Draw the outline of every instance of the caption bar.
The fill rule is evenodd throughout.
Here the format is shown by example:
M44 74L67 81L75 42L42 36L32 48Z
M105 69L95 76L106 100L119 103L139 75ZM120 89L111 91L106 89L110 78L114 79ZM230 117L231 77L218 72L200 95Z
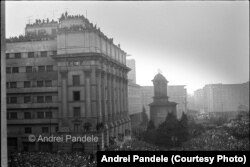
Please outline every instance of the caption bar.
M132 167L135 166L139 166L150 165L150 167L155 166L175 165L176 166L191 165L216 166L224 164L228 167L233 166L247 166L248 162L248 152L241 151L235 152L211 151L171 151L97 151L97 166L100 167L110 166L110 167L119 165Z

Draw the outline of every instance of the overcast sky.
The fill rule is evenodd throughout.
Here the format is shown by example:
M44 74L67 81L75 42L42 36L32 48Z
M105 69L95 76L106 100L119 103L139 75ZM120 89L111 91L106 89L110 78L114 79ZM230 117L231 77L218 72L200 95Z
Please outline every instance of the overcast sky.
M189 93L197 89L202 88L205 84L218 83L240 83L249 81L249 4L247 1L215 2L188 2L184 1L178 2L145 2L141 1L133 2L73 2L58 1L50 2L23 2L11 1L6 3L6 37L24 34L25 23L34 22L35 19L40 19L51 18L58 19L62 12L68 11L69 14L81 14L86 15L91 22L96 25L110 38L114 38L114 44L120 43L122 49L132 56L136 61L136 67L137 83L143 86L148 85L152 85L152 79L157 73L159 68L169 82L169 85L187 85L187 89Z

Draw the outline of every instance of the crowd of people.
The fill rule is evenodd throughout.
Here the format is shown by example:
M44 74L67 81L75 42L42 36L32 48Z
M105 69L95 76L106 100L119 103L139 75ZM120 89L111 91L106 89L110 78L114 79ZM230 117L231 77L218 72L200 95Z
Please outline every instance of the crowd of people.
M47 17L46 21L45 19L40 20L42 19L36 19L34 23L30 23L26 25L29 26L35 26L43 24L47 23L45 24L54 23L58 23L58 22L53 20L52 18L51 22Z
M72 153L63 153L57 152L59 153L40 152L36 153L37 152L23 152L21 153L14 153L10 155L9 160L9 167L92 167L96 166L96 162L95 159L94 154L89 154L76 152Z
M115 145L111 146L106 150L111 151L159 151L160 149L160 147L150 144L146 142L135 139L130 139L132 140L129 140L120 145Z
M47 34L45 34L43 35L21 35L13 37L11 37L7 39L6 40L7 44L9 41L10 43L13 42L20 42L35 41L40 41L51 40L55 39L55 37Z
M105 149L107 151L168 151L172 150L185 151L193 151L197 150L206 151L249 151L249 121L238 120L234 120L227 124L213 128L205 130L202 134L192 138L179 147L168 149L150 144L144 141L139 140L135 138L131 139L119 144L114 144L110 146ZM43 152L20 152L18 153L14 153L9 156L9 166L12 167L89 167L96 166L96 154L83 153L79 152L65 153L59 152L55 153Z
M214 151L212 150L227 151L249 151L249 121L237 120L233 120L230 124L226 124L222 126L215 128L207 130L201 135L194 138L190 140L183 145L183 149L186 150L204 150L208 151L209 150Z

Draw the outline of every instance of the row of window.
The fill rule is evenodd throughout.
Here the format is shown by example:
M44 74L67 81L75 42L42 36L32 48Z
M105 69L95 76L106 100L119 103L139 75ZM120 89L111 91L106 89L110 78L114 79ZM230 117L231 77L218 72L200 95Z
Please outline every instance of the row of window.
M23 55L19 52L20 53L14 53L12 56L10 53L6 53L6 59L19 59L23 57L24 58L24 56L21 56ZM38 57L38 52L36 52L37 53L35 57L35 53L35 52L28 52L27 54L27 58L31 58ZM40 57L48 57L49 53L48 55L48 51L41 51L40 53ZM57 53L57 51L52 51L52 55L56 55Z
M40 72L44 72L46 71L48 72L53 71L53 65L44 65L42 66L38 66L37 68L32 66L26 66L25 68L25 72L29 73L32 72L38 72L36 71ZM6 73L18 73L20 72L19 67L6 67Z
M32 127L25 127L24 129L24 133L28 133L28 134L32 133ZM80 124L74 124L74 131L76 132L80 132ZM49 127L41 127L42 134L43 133L49 133ZM83 128L84 132L89 132L90 130L90 128L89 127L85 127ZM58 127L56 127L56 132L58 132Z
M48 112L39 112L35 113L37 114L36 118L39 119L48 119L52 118L52 112L50 111L46 111ZM79 107L73 107L73 115L76 119L77 118L81 117L81 112L80 114L81 108ZM18 119L17 114L17 112L8 112L7 115L7 119ZM23 115L24 113L23 118L26 119L32 119L31 112L24 112Z
M46 81L40 80L42 81L36 81L36 87L52 87L52 80L44 80ZM6 82L6 88L17 88L17 82ZM30 88L31 86L31 81L24 81L23 83L23 87L26 88ZM35 87L35 85L32 85L32 87Z
M38 96L36 97L37 99L37 101L35 102L40 103L51 103L52 101L52 96ZM17 104L17 97L16 97L12 96L14 97L7 97L7 104ZM23 98L23 102L26 103L31 103L33 102L31 96L24 96Z
M24 129L24 133L28 133L28 134L32 133L32 127L25 127ZM44 133L49 133L49 127L41 127L41 132ZM58 131L58 127L56 127L56 131Z
M42 112L36 112L37 115L36 116L37 119L51 119L52 117L52 112L50 111L44 112L40 111ZM8 112L7 115L7 119L18 119L17 114L17 112ZM32 119L31 112L25 112L23 113L24 115L23 114L24 117L22 118L27 119Z
M35 102L40 103L45 103L52 102L52 96L38 96L36 97L37 99L37 101ZM11 97L7 97L7 104L17 104L17 97L13 96ZM80 91L73 91L73 101L80 101L81 97L80 99ZM31 97L32 96L25 96L23 97L24 99L24 103L30 103L32 102Z

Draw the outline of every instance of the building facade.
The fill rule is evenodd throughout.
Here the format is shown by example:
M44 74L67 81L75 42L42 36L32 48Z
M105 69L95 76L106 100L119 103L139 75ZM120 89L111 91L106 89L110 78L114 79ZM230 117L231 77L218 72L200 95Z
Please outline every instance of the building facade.
M205 85L203 89L204 102L203 103L205 112L234 112L239 110L239 107L244 106L246 111L249 111L249 82L245 82L247 83L237 84L213 84Z
M199 89L195 91L193 97L192 96L193 102L192 109L193 109L200 112L201 113L224 113L233 114L230 116L236 116L238 111L249 111L249 82L245 82L247 83L237 84L209 84L205 85L202 89Z
M24 36L7 39L7 48L6 52L7 64L7 86L8 116L8 148L15 150L27 150L32 151L49 149L53 151L59 150L68 151L80 150L85 151L90 151L103 149L105 145L109 145L112 139L119 139L130 135L130 120L128 112L128 86L127 73L129 69L126 65L126 53L119 46L114 44L112 39L104 35L101 30L91 23L83 16L78 15L74 16L64 13L58 21L38 20L32 24L26 25ZM54 135L66 136L67 134L78 136L89 135L93 135L98 138L98 142L87 142L83 143L67 142L42 143L36 142L30 143L28 138L31 133L37 137L41 134L49 136Z
M7 129L6 110L6 71L5 73L6 68L5 49L6 51L5 32L5 1L1 1L1 166L6 166L8 165L7 148Z
M142 114L142 106L143 108L141 93L141 86L137 84L136 83L136 63L134 59L127 59L126 61L126 65L131 69L128 73L128 97L129 113L131 121L131 128L134 129L138 128L142 120L141 118Z
M140 85L129 82L128 85L128 99L129 113L131 121L131 127L134 128L138 127L140 124L142 120L141 119L142 108L143 108L141 97L141 87Z
M135 59L126 59L126 65L131 69L128 73L128 78L129 82L136 84L136 66Z

